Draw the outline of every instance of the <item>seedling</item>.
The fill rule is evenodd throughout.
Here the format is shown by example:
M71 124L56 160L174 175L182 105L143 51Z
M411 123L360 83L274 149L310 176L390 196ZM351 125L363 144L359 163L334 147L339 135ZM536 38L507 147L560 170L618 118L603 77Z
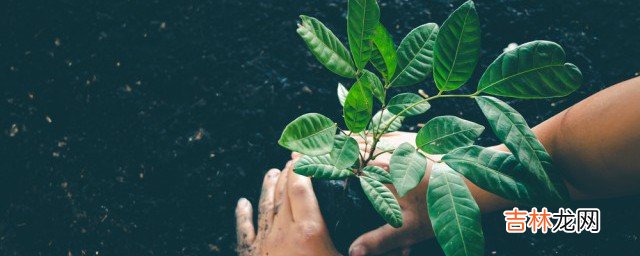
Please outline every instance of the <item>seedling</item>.
M582 75L575 65L565 62L565 53L557 43L546 41L534 41L523 44L498 56L488 67L477 83L477 90L471 94L457 94L453 91L468 83L479 58L481 48L479 19L473 1L465 2L448 17L440 27L432 22L419 26L408 33L397 49L388 31L380 22L380 10L376 0L349 0L347 22L349 51L325 25L313 17L302 16L297 31L318 61L337 75L356 80L349 89L338 84L338 98L343 107L345 129L339 129L334 121L320 114L310 113L299 117L286 126L279 141L280 146L305 155L293 166L296 173L319 179L337 179L358 178L366 195L379 215L393 227L402 227L403 219L397 199L387 186L393 186L401 198L418 185L423 178L428 161L433 161L424 154L444 154L442 160L435 162L431 172L427 195L427 207L436 238L447 255L482 255L485 249L479 209L461 175L483 189L525 205L549 204L556 205L568 201L568 193L553 167L551 158L532 132L523 117L505 102L489 95L523 99L538 99L567 96L581 85ZM448 98L463 98L475 100L487 119L494 134L504 143L511 153L505 153L473 144L485 129L482 125L453 116L434 117L418 132L415 145L404 143L396 148L390 148L379 143L382 135L399 129L405 117L423 114L429 110L431 101ZM416 85L425 81L432 76L439 93L431 96L425 94L401 93L386 100L389 88ZM383 153L392 153L389 171L367 164ZM361 136L366 142L367 151L361 152L354 136ZM379 75L369 71L367 67L373 67ZM374 115L374 105L380 106Z

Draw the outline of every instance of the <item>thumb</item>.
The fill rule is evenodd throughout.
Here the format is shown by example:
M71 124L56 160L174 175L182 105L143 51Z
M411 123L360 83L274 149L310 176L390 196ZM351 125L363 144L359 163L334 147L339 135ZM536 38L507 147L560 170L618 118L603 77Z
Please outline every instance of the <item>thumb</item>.
M387 224L374 230L364 234L357 238L351 245L349 251L350 256L376 255L385 253L395 249L399 249L399 251L405 251L409 248L413 241L409 235L411 233L407 227L409 225L404 225L400 228L394 228Z

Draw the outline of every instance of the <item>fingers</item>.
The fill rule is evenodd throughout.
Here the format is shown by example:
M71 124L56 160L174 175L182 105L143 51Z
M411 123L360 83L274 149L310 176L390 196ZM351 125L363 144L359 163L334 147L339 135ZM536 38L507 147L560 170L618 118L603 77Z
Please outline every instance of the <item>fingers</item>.
M290 168L287 186L287 191L294 220L308 220L323 221L319 208L318 202L313 190L310 178L294 173L292 168Z
M280 171L276 169L270 169L266 174L264 178L263 185L260 198L259 207L258 234L266 234L266 232L270 227L273 220L274 212L274 203L275 189L276 183L280 174Z
M282 221L287 222L293 220L292 216L291 209L287 192L286 187L290 175L290 171L293 167L293 161L289 161L281 173L276 185L275 195L274 218L274 224Z
M412 245L433 236L433 232L428 217L425 200L427 180L429 178L424 178L416 189L412 190L409 194L399 200L400 205L403 210L404 225L399 228L394 228L389 225L385 225L375 230L369 232L357 238L350 247L350 255L378 255L386 253L397 254L398 249L402 253L408 253L408 248ZM391 191L396 194L395 188L390 187Z
M387 224L375 230L369 232L361 236L354 241L350 247L349 252L350 256L377 255L397 250L401 252L407 248L415 242L413 236L416 232L407 223L400 228L394 228Z
M238 246L239 247L252 244L255 238L255 229L254 229L252 213L253 212L251 203L245 198L242 198L238 201L235 213L236 219L236 230Z
M296 160L301 157L303 156L303 154L296 152L292 152L291 155L292 160Z
M351 135L356 141L362 154L366 155L369 154L372 149L373 140L372 135L369 135L366 140L360 136L356 134ZM395 142L394 139L395 138L399 136L394 131L393 133L383 134L380 138L380 142L384 141L388 141L385 143L389 144L389 142ZM381 152L381 149L376 147L376 149L374 149L374 153L377 154ZM402 142L401 140L400 143ZM393 145L395 144L390 144Z

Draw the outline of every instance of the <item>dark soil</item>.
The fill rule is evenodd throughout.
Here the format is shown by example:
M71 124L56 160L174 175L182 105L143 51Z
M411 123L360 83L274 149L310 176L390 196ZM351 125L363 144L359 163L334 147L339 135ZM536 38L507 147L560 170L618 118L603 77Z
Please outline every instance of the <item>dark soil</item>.
M282 167L290 154L275 144L281 130L290 120L306 112L320 112L336 120L341 120L335 93L336 82L350 82L323 70L294 31L299 13L318 17L346 42L346 1L327 0L234 1L96 1L50 1L6 0L0 3L0 244L0 255L232 255L235 241L233 209L238 198L247 197L256 204L263 174L271 167ZM523 101L511 102L534 125L578 101L610 85L638 75L640 54L640 2L635 0L527 1L476 1L482 24L483 56L475 77L511 42L521 43L537 39L553 40L564 46L569 60L581 68L585 78L584 86L570 97L549 101ZM602 208L602 233L593 235L506 235L501 214L486 215L484 222L488 255L632 255L640 251L639 197L583 203L579 205ZM391 31L397 43L414 27L427 22L441 23L460 1L381 1L383 22ZM434 104L428 116L451 114L482 123L482 118L472 101L456 100ZM439 254L437 243L431 241L416 247L416 255ZM415 131L415 123L427 121L427 116L407 120L404 130ZM334 236L342 249L351 242L348 234ZM487 132L480 143L486 145L496 142ZM341 198L327 190L319 192L321 197ZM356 217L351 230L362 233ZM327 216L330 227L335 227L335 216ZM323 203L325 213L334 205Z

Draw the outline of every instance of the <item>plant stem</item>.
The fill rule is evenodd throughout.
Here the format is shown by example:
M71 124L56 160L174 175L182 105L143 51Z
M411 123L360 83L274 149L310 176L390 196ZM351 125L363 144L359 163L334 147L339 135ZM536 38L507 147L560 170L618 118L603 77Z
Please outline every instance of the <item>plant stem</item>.
M365 166L372 160L379 155L374 156L374 152L378 142L383 134L388 130L390 126L395 120L399 116L400 116L407 111L418 105L435 99L442 98L471 98L475 97L478 93L461 95L451 94L445 95L441 90L437 95L428 97L413 104L409 106L393 116L387 123L383 130L377 132L379 133L374 133L373 141L369 156L362 162L361 161L361 166Z
M425 153L424 155L425 157L426 158L430 160L435 163L439 163L442 161L440 160L436 160L428 156L429 155Z
M381 155L387 153L393 152L396 149L388 149L390 150L386 150L378 153L374 155L373 156L371 160L376 160L374 159Z
M341 131L339 132L346 136L350 136L350 134L349 134L345 131L339 127L338 126L338 130Z
M377 127L374 127L373 138L373 142L371 148L368 150L370 150L368 158L364 161L365 166L367 165L369 161L375 159L374 153L380 138L384 132L384 131L380 131L379 129L382 124L383 117L385 108L384 103L380 113L380 115L378 125ZM385 129L385 131L388 129L388 125ZM365 145L365 151L367 148L365 143Z
M361 168L362 168L367 165L370 160L375 159L375 156L373 156L375 150L377 146L379 139L384 132L380 132L379 128L382 124L385 108L386 110L386 103L387 102L383 101L381 106L380 115L377 126L374 126L372 131L373 135L373 140L372 145L370 149L369 155L365 161L364 159L363 167L361 164ZM388 91L389 86L390 88L390 83L387 81L385 81L384 90L385 99ZM367 142L367 138L364 138L365 142L365 155L368 148ZM385 130L389 128L387 126L387 128Z
M429 101L432 100L440 98L472 98L476 96L474 94L456 95L451 94L449 95L445 95L440 92L439 94L426 98L415 103L406 108L405 108L394 116L388 123L385 128L384 128L380 134L383 134L389 128L391 124L397 117L402 115L402 114L418 105Z

